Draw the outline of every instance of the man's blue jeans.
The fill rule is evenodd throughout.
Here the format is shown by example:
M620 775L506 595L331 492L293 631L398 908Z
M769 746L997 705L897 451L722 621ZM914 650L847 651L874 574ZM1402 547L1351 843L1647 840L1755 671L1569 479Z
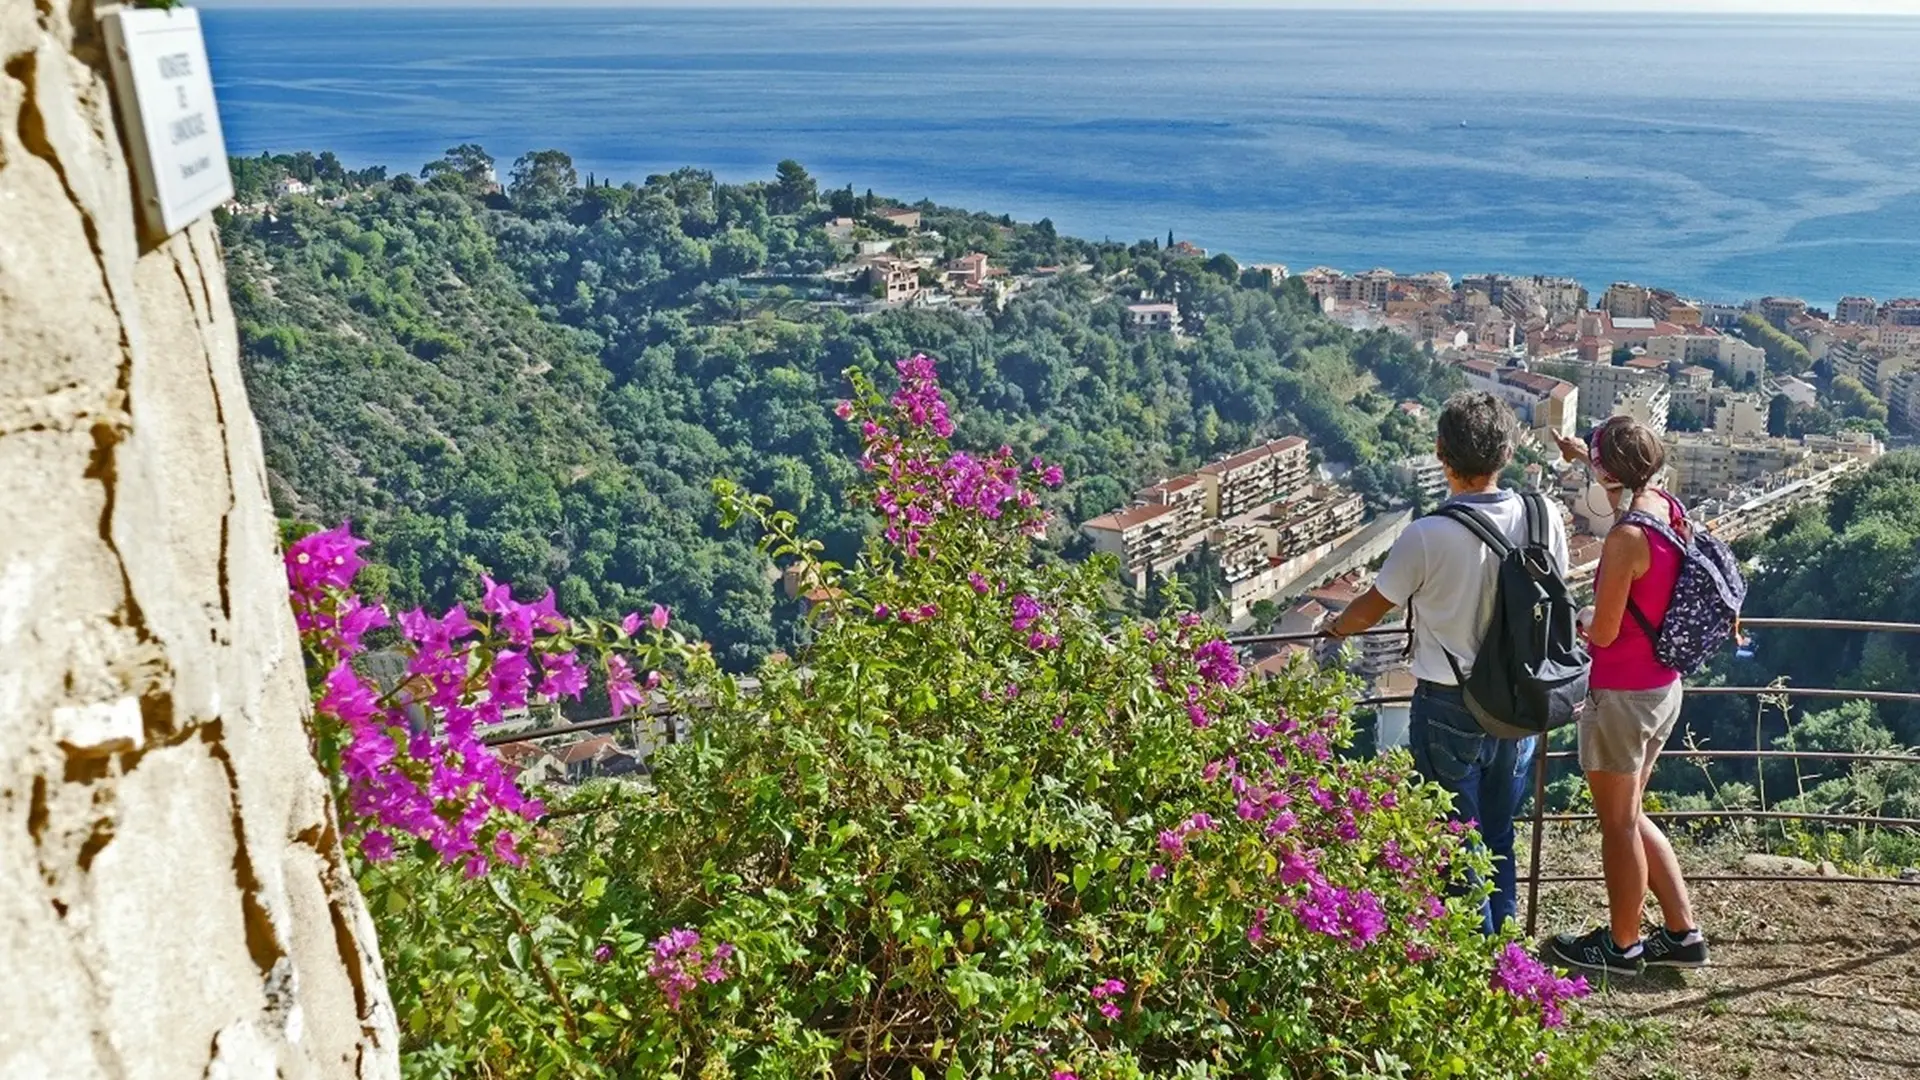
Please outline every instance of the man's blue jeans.
M1421 681L1416 688L1409 719L1409 746L1417 771L1452 794L1453 808L1448 820L1477 821L1479 834L1494 858L1494 892L1482 908L1483 931L1491 934L1517 911L1517 870L1513 855L1515 836L1514 818L1527 792L1529 770L1540 739L1508 740L1486 735L1467 708L1460 688Z

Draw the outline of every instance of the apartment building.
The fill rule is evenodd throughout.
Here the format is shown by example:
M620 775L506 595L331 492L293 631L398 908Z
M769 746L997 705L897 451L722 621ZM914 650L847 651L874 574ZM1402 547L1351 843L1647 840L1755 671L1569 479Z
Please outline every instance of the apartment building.
M1676 434L1668 440L1666 453L1671 487L1682 499L1726 499L1735 492L1755 484L1772 475L1786 473L1809 462L1821 469L1843 462L1870 462L1885 450L1875 437L1865 432L1844 432L1829 436L1808 436L1802 439L1740 437L1715 434Z
M1186 555L1187 549L1182 546L1175 507L1162 505L1142 504L1091 519L1081 526L1083 533L1089 537L1096 551L1116 556L1137 590L1144 591L1147 576L1152 573L1163 573Z
M1395 609L1382 619L1374 629L1381 631L1403 631L1399 633L1380 633L1356 639L1356 656L1350 668L1353 673L1369 679L1379 678L1391 671L1407 667L1409 662L1411 629L1407 625L1403 609Z
M1550 320L1559 321L1572 318L1588 306L1589 292L1577 280L1561 277L1535 276L1528 280L1545 308Z
M1837 302L1834 313L1834 322L1859 325L1872 324L1876 319L1878 306L1874 298L1862 296L1848 296L1842 298Z
M1650 291L1648 299L1648 316L1657 320L1688 327L1699 327L1703 325L1703 313L1701 307L1669 291L1657 289Z
M1613 365L1604 358L1596 362L1580 362L1552 366L1552 372L1573 382L1577 388L1576 410L1578 422L1584 424L1596 423L1616 413L1617 402L1630 390L1643 386L1665 386L1668 378L1663 370L1650 371L1632 367Z
M1848 456L1825 459L1811 459L1737 488L1720 498L1704 500L1694 508L1694 516L1705 523L1721 539L1731 542L1763 532L1797 508L1826 500L1837 480L1868 466L1868 459Z
M1889 300L1879 308L1878 320L1881 324L1891 326L1920 326L1920 298L1905 297Z
M1087 521L1080 527L1097 551L1116 555L1137 589L1143 589L1149 573L1165 573L1207 539L1217 547L1238 540L1238 534L1215 537L1216 525L1241 524L1232 520L1304 489L1310 480L1311 464L1306 439L1291 435L1212 464L1195 473L1174 477L1134 492L1134 505Z
M1500 367L1487 360L1470 360L1460 365L1470 387L1490 392L1509 404L1527 427L1548 436L1573 434L1576 426L1580 395L1579 388L1573 384L1548 375L1513 367Z
M1140 303L1127 306L1127 328L1134 333L1166 333L1178 336L1181 332L1181 321L1177 303Z
M1614 282L1606 291L1599 306L1615 318L1650 318L1650 293L1647 288L1628 282Z
M1243 618L1258 601L1269 598L1296 581L1360 528L1365 518L1364 499L1357 493L1338 487L1322 486L1303 489L1290 497L1270 504L1261 512L1214 528L1208 538L1227 583L1222 598L1230 618Z
M875 259L867 268L867 285L889 304L904 303L913 299L920 291L919 267L916 263L906 260L882 257Z
M1754 311L1775 327L1784 331L1790 322L1808 314L1808 304L1803 300L1796 298L1768 296L1754 303Z
M1758 384L1766 375L1766 360L1764 348L1730 336L1723 336L1718 339L1717 365L1731 383L1737 386L1749 383Z
M1682 366L1717 363L1719 357L1721 336L1717 334L1702 333L1668 334L1650 336L1645 347L1647 355L1658 359L1672 366Z
M1659 433L1665 434L1669 423L1671 406L1671 390L1663 383L1635 386L1622 393L1615 401L1612 415L1630 416Z
M1444 468L1433 453L1402 458L1395 466L1396 475L1402 482L1411 484L1425 501L1436 502L1443 498L1449 491Z
M1297 491L1307 482L1311 466L1307 441L1299 436L1288 436L1205 466L1195 474L1206 491L1206 512L1208 517L1226 520L1248 513Z
M1920 431L1920 370L1908 369L1890 379L1887 401L1890 413L1889 424L1910 431Z

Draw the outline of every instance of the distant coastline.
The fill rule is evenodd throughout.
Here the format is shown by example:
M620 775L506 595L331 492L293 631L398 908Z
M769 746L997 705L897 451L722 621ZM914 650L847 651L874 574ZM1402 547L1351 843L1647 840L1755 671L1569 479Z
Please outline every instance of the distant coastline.
M506 160L532 148L560 147L585 170L627 181L696 161L731 182L765 176L781 158L805 160L825 181L1052 219L1064 233L1117 240L1178 233L1253 262L1573 276L1595 290L1617 279L1652 281L1715 302L1780 292L1828 303L1850 291L1889 297L1920 292L1920 64L1920 21L1569 15L1301 12L542 9L266 10L222 6L207 13L208 33L227 132L234 153L332 147L351 165L425 162L456 143L478 141Z

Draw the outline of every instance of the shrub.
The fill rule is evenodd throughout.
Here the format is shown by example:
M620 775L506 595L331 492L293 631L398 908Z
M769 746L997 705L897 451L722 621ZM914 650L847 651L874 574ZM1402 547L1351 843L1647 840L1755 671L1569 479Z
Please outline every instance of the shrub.
M367 866L362 881L377 919L412 1076L978 1077L1569 1077L1585 1074L1598 1050L1595 1033L1565 1011L1585 985L1555 977L1517 946L1478 935L1477 891L1444 903L1449 886L1487 868L1460 832L1438 824L1443 795L1411 777L1406 755L1350 759L1352 683L1335 674L1246 679L1233 650L1191 614L1138 623L1109 614L1110 566L1038 561L1029 545L1046 527L1039 494L1062 478L1044 463L952 452L950 423L929 362L912 359L891 399L860 380L838 413L862 428L868 497L885 524L852 568L823 563L785 515L722 484L725 514L760 525L768 551L832 597L816 609L810 645L761 671L753 693L682 648L687 674L669 687L675 701L701 709L693 740L658 753L651 787L607 781L578 791L545 818L529 865L473 882L416 859Z

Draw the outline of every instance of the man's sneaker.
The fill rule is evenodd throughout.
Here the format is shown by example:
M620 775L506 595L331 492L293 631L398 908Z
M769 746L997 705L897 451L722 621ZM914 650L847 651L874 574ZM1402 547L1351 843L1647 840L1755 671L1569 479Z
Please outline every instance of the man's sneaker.
M1619 975L1639 975L1644 968L1645 943L1638 943L1623 952L1613 942L1609 928L1602 926L1584 935L1559 934L1549 940L1544 950L1548 959L1562 966Z
M1683 935L1677 935L1662 927L1652 931L1644 940L1644 960L1649 967L1700 968L1708 966L1709 960L1706 940L1698 930L1690 930Z

